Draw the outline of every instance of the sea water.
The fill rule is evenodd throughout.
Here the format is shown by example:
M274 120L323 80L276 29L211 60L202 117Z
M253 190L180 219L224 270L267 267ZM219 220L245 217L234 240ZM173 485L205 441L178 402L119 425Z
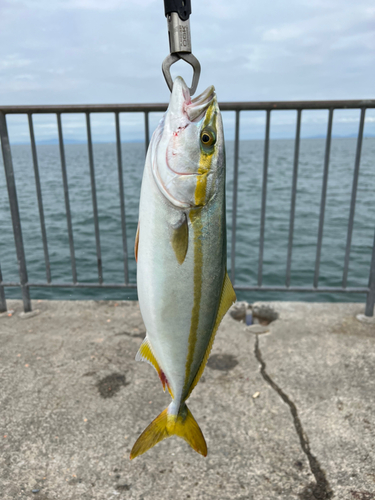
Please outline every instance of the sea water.
M302 139L300 145L291 277L291 286L312 286L315 264L323 175L325 147L325 139ZM319 286L341 286L344 262L356 150L356 138L338 139L332 139L319 282ZM270 140L267 192L263 268L263 284L270 286L285 285L294 154L294 140ZM264 140L240 141L238 188L235 281L237 285L256 285L258 274ZM93 144L103 272L103 281L109 283L124 283L123 250L116 145L112 143L102 144ZM87 144L65 144L65 151L78 281L97 283L98 275L92 199ZM37 148L52 280L56 282L72 282L72 274L60 158L58 145L38 145ZM375 138L364 138L363 142L349 268L348 287L367 286L375 226ZM29 282L46 282L46 273L33 167L30 145L12 145L12 153ZM122 143L122 152L129 275L130 282L136 282L136 266L134 258L134 242L138 219L138 205L145 155L144 143ZM0 163L0 263L4 282L19 282L18 269L3 165ZM65 289L31 288L31 298L48 299L136 299L136 291L120 289ZM349 294L262 292L238 292L238 299L255 300L365 301L364 295ZM231 244L234 144L229 140L226 145L227 161L227 184L228 269L230 273L230 252ZM6 297L20 298L20 291L16 288L6 288Z

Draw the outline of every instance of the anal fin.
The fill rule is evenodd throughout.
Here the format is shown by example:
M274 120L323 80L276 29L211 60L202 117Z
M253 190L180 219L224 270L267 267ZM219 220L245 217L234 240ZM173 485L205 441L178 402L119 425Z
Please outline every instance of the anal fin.
M137 230L135 240L135 244L134 249L135 259L137 263L138 261L138 253L139 239L139 235L140 223L138 222Z
M192 391L197 384L202 375L209 357L212 348L216 333L221 322L224 316L233 303L236 301L236 295L229 277L227 271L225 274L219 306L214 326L210 340L208 345L203 359L198 371L189 389L188 395L185 399L189 397Z
M136 355L135 360L138 361L143 361L147 362L154 367L162 383L164 392L165 392L166 386L172 398L173 398L173 394L165 374L159 365L153 353L149 340L146 335L146 337L141 345L141 346Z

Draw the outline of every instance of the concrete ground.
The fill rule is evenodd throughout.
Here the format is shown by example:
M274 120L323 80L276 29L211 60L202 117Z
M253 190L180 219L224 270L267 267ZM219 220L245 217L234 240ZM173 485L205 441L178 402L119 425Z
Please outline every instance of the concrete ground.
M9 308L15 311L13 316L0 316L0 500L27 499L43 500L186 499L314 500L319 499L375 500L375 323L360 322L355 316L364 310L363 304L325 304L272 302L280 318L270 324L268 333L258 334L227 314L220 327L205 374L190 398L189 405L207 440L208 456L204 459L179 438L169 438L136 460L128 461L131 447L142 430L169 404L170 396L163 393L157 375L149 365L133 361L145 333L137 302L33 301L33 308L41 311L38 315L22 318L20 301L9 301Z

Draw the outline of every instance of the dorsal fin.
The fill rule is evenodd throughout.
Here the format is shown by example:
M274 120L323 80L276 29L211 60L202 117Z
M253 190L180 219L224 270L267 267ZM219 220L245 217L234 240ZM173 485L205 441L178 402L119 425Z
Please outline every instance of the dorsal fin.
M163 371L160 367L153 353L151 345L147 336L146 336L137 353L135 359L137 361L144 361L148 363L155 368L157 372L162 383L164 392L167 387L170 394L173 399L173 393L167 380L166 376Z
M215 323L210 340L205 353L204 357L197 373L189 389L189 391L185 399L186 400L190 395L192 391L197 384L202 375L212 348L216 333L221 322L224 316L230 307L236 300L236 295L229 277L226 271L223 285L221 297L216 319Z

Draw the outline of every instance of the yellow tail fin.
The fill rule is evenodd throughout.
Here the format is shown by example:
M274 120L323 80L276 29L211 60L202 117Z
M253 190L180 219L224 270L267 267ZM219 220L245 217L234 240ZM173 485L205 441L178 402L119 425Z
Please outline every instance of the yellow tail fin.
M167 408L149 425L139 437L131 450L130 460L144 453L161 441L169 436L176 435L183 439L196 451L204 456L207 456L207 446L203 435L197 423L192 414L184 403L178 415L169 414Z

